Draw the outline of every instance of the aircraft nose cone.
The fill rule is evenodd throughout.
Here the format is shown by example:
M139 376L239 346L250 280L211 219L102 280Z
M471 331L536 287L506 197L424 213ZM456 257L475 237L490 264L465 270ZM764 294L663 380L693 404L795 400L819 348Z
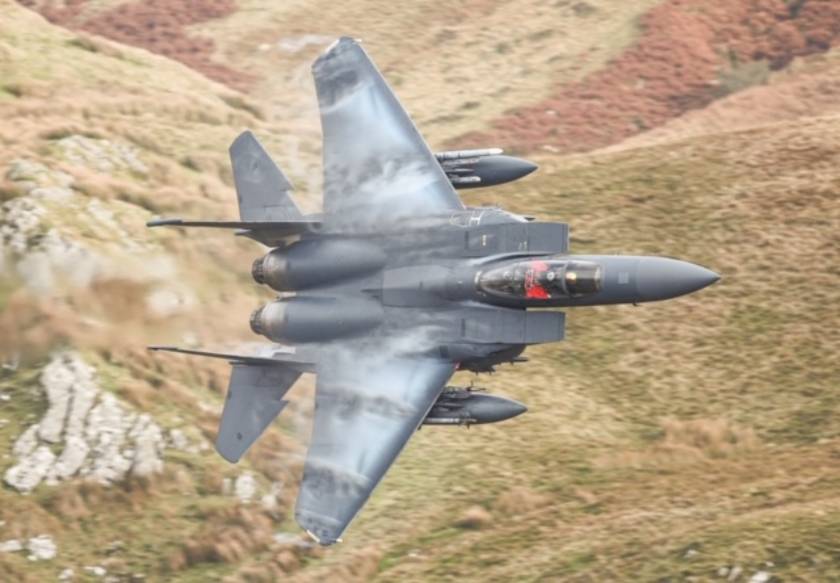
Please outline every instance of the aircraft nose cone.
M637 288L642 301L650 301L668 299L694 292L718 281L720 277L717 273L696 264L669 258L647 257L640 261L637 274Z

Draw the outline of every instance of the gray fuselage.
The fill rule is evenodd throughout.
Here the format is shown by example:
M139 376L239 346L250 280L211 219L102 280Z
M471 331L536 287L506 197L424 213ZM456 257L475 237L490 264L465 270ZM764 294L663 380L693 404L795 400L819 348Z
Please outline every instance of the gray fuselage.
M526 308L553 308L655 301L689 293L717 281L718 275L697 265L669 258L636 256L570 255L567 224L528 222L524 218L493 208L479 208L426 219L375 234L347 232L308 232L291 244L276 249L254 263L254 279L288 294L254 312L250 321L254 331L278 342L297 344L316 343L326 346L334 340L352 338L383 338L398 332L404 343L406 330L411 330L412 351L427 345L439 355L469 370L490 370L493 364L513 360L530 344L563 340L564 314L554 311L527 312Z

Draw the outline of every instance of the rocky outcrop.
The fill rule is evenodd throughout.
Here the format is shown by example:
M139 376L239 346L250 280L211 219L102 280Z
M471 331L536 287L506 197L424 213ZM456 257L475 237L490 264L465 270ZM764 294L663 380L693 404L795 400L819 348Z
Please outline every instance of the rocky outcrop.
M93 369L76 352L57 353L42 371L40 382L48 402L48 409L42 418L19 436L12 449L18 463L6 471L4 478L6 483L21 492L28 492L43 482L52 484L78 476L87 478L106 485L119 481L128 475L149 476L161 472L163 467L162 455L165 442L162 430L149 415L136 413L110 393L104 392L98 387Z
M149 170L139 157L137 149L131 145L100 139L96 139L74 134L60 139L56 143L64 158L72 163L88 167L101 172L110 174L122 170L126 170L140 174L146 174Z

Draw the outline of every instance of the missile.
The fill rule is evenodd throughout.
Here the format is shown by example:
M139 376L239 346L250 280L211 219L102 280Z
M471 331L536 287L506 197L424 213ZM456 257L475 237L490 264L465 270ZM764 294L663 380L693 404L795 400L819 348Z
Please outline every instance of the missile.
M454 187L459 189L492 186L514 181L529 174L537 169L537 165L527 160L502 155L502 150L498 148L464 150L439 152L434 155Z
M524 413L528 409L519 402L500 396L487 394L480 390L448 386L444 390L429 412L423 423L425 425L466 425L492 423L502 421Z
M489 148L485 149L474 149L438 152L434 154L440 163L441 162L464 159L477 158L489 156L501 155L504 151L499 148Z

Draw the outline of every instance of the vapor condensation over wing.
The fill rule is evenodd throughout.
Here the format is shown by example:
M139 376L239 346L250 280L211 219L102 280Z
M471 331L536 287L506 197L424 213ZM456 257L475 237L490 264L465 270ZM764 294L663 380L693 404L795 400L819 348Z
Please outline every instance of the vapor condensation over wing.
M351 38L342 38L312 65L318 96L323 134L324 182L324 207L327 225L333 229L367 231L376 225L404 218L440 214L463 207L462 203L417 129L380 73L360 45Z
M362 506L424 418L454 371L454 364L423 358L401 357L385 359L380 357L342 352L319 368L316 392L315 420L296 509L296 520L323 543L335 542Z

